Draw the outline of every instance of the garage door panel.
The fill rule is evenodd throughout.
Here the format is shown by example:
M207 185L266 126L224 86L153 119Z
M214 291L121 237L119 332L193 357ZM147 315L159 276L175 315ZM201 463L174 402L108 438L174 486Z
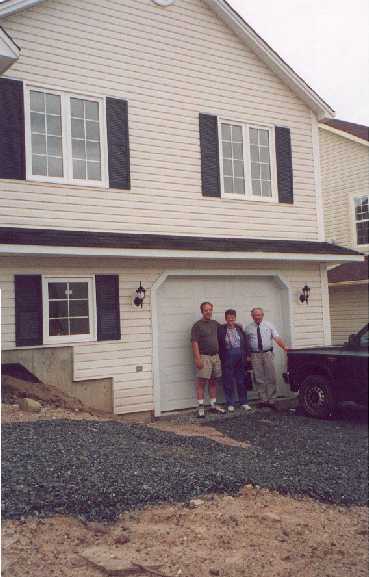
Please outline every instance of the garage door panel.
M267 319L282 330L282 317L281 290L272 277L246 277L242 278L206 277L192 277L184 278L168 278L158 291L158 329L159 371L161 411L177 410L196 406L195 383L195 375L190 338L191 327L201 316L199 308L201 302L209 300L214 304L213 318L220 323L224 323L224 311L229 308L235 308L238 313L238 321L243 325L251 322L250 311L253 306L260 306L264 308ZM284 353L276 349L275 361L279 379L279 389L281 393L285 387L281 377L284 370ZM218 394L219 401L223 399L221 388Z

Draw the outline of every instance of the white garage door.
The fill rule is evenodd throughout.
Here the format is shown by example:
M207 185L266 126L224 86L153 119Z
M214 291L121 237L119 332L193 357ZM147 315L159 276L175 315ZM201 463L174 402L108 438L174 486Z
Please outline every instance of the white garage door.
M279 331L287 338L286 330L288 325L286 316L282 311L282 304L285 300L284 288L272 277L238 277L234 278L214 277L169 277L158 290L158 342L160 401L161 411L177 410L196 406L195 387L195 375L190 338L191 327L200 317L199 304L204 301L211 301L214 305L213 318L224 323L224 311L228 308L237 309L237 319L243 326L251 320L249 311L255 306L262 306L265 311L265 318L275 324ZM287 394L287 389L282 378L282 373L285 369L284 362L284 353L275 346L279 394ZM249 393L251 399L253 393Z

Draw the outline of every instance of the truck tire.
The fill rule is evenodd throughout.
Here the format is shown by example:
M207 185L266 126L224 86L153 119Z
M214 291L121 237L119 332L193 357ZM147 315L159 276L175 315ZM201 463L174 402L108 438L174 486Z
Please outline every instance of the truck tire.
M309 416L317 418L326 418L332 414L336 408L337 402L328 379L326 377L319 375L308 375L303 381L300 387L299 394L299 401L304 410Z

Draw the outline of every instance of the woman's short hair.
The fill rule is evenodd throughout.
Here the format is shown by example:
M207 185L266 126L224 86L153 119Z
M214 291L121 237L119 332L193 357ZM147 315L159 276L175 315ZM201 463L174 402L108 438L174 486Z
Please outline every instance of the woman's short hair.
M209 306L213 307L213 304L207 301L203 302L202 302L200 306L200 309L203 314L203 310L206 305L211 305Z
M232 309L227 309L225 312L225 317L232 315L233 316L237 316L236 310Z

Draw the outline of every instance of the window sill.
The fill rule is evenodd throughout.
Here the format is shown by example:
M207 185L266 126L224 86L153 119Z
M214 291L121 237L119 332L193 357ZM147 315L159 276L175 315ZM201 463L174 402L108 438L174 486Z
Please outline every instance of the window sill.
M275 205L280 204L277 198L273 197L251 197L243 195L231 194L222 194L221 199L224 200L238 200L238 201L254 203L254 202L258 203L277 204Z
M95 182L81 181L67 181L62 179L54 178L47 178L27 176L25 181L31 183L46 184L44 185L51 184L55 184L70 187L87 188L104 189L108 189L109 187L107 183L94 181Z
M69 345L73 346L73 345L85 343L97 342L97 338L89 335L81 337L54 337L56 338L51 337L45 338L43 345L63 345L61 346Z

